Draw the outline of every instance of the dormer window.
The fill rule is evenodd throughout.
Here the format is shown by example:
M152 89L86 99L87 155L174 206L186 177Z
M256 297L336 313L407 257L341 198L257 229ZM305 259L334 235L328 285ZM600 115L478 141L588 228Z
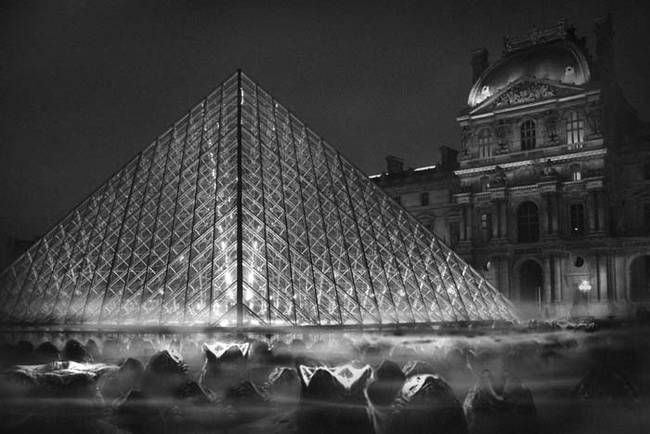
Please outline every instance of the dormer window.
M567 145L579 145L583 143L584 139L584 118L576 111L570 111L565 118Z
M566 66L565 68L563 77L561 81L563 83L571 84L575 84L576 80L576 74L575 70L573 66Z
M521 146L521 150L530 150L536 148L536 131L535 122L532 120L527 120L522 123L520 128Z
M479 158L488 158L492 156L492 149L491 145L492 139L490 130L487 128L485 128L479 132L478 138Z

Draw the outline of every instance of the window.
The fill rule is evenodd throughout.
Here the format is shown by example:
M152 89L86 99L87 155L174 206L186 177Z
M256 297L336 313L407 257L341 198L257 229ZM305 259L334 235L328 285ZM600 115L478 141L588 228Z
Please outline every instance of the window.
M481 192L486 192L488 189L490 185L489 178L488 176L484 176L480 178L480 186Z
M481 227L482 237L484 241L487 241L491 239L492 229L492 221L491 214L487 213L482 213L481 216L481 222L480 220Z
M537 206L532 202L524 202L519 207L517 211L518 233L518 242L536 242L539 238L539 215Z
M481 216L481 229L484 230L488 230L491 225L490 226L491 219L491 215L486 213L483 213Z
M479 154L480 158L488 158L492 156L491 141L491 133L489 129L485 128L481 130L478 136L478 142Z
M570 111L566 116L566 130L567 144L571 145L575 145L580 144L584 141L584 118L576 111Z
M521 150L530 150L536 148L536 133L535 122L531 120L527 120L521 124L520 130L521 144Z
M579 164L574 164L570 166L571 176L573 181L579 181L582 179L581 172L581 168Z
M449 227L450 243L452 247L458 244L458 243L460 239L460 223L457 221L453 221L449 223Z
M421 206L425 206L429 205L430 202L429 201L430 195L429 197L429 192L422 192L420 195L420 204Z
M570 216L571 234L584 234L584 206L581 204L571 204L570 207Z

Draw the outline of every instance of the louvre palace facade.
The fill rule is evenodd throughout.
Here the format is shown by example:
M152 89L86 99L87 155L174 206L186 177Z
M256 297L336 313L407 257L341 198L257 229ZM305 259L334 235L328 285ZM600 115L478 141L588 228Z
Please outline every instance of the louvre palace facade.
M490 66L486 49L474 51L471 61L473 80L465 106L457 117L461 137L458 153L443 147L440 165L406 170L398 158L388 157L388 171L371 178L449 244L530 317L632 315L650 299L650 125L641 121L627 102L616 80L612 17L595 21L595 54L588 51L586 39L576 35L575 29L562 21L552 27L536 29L521 37L505 38L503 56Z

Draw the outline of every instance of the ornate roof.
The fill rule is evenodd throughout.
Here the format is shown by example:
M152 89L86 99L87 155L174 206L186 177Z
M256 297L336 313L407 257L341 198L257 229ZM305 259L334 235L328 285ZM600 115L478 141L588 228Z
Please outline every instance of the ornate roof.
M505 39L505 56L485 70L471 88L467 102L470 107L475 107L519 79L526 77L540 79L564 84L581 86L587 84L591 78L589 63L585 51L577 44L572 31L568 31L562 22L557 28L533 31L526 38L512 39Z

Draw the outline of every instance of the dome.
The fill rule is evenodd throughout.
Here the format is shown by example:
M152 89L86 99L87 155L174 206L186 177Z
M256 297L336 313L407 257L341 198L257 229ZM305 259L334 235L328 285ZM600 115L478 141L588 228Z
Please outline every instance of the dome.
M484 71L471 89L468 99L468 105L473 108L511 83L523 77L528 77L547 80L570 85L584 85L590 81L590 71L587 59L581 49L574 43L568 40L560 40L554 42L533 46L510 53Z

